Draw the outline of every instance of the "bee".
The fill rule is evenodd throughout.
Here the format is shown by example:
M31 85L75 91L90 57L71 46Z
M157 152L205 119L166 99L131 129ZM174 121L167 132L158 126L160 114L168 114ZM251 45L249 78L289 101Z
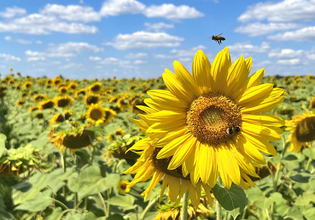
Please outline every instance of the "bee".
M222 43L223 40L224 42L225 38L226 37L220 36L224 33L222 33L218 35L212 35L212 40L217 41L219 45Z
M232 126L234 127L228 127L226 131L228 135L229 133L230 135L234 133L234 132L239 133L237 132L241 131L241 128L237 126Z

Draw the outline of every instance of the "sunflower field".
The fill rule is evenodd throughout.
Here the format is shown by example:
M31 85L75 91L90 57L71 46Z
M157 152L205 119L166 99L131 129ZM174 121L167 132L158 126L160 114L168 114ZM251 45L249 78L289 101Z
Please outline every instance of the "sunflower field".
M220 92L204 92L208 95L194 96L188 112L184 117L184 123L194 137L190 137L178 124L177 118L183 116L178 109L188 109L184 101L164 102L163 97L180 94L181 85L171 84L171 80L182 82L177 72L184 71L179 64L174 64L177 78L167 71L161 78L144 80L140 78L74 80L59 76L51 79L46 77L36 78L12 70L2 74L0 86L0 220L5 219L92 220L96 219L113 220L169 220L183 219L182 214L185 208L186 219L253 219L285 219L310 220L315 218L315 116L315 80L313 75L301 76L264 76L259 72L260 81L248 87L241 98L235 98L235 105ZM270 93L270 102L275 102L271 109L263 108L264 115L253 109L249 119L246 113L237 107L246 102L252 91L259 100L259 92L254 92L261 88L260 94ZM245 150L243 154L220 152L229 142L242 143L242 138L247 136L257 143L255 149ZM214 125L220 119L233 120L233 126L224 127L220 130L203 131L203 123ZM204 142L210 142L217 146L224 142L222 147L209 151L203 149ZM222 118L220 110L227 108L230 118ZM254 134L258 121L264 128L258 132L260 137ZM182 85L193 89L191 81ZM251 59L238 61L251 65ZM207 91L205 82L200 91ZM240 70L236 63L230 67ZM228 92L235 94L243 89L238 90ZM192 141L196 137L201 144ZM182 74L184 80L190 78ZM197 147L192 151L189 146ZM188 202L183 202L185 195ZM231 154L237 159L229 158ZM206 70L205 66L198 71ZM192 159L198 154L198 159Z

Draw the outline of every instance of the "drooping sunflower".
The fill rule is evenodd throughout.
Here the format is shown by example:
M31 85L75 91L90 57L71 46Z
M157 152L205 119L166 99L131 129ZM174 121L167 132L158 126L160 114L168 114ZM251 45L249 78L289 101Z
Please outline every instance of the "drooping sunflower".
M65 148L68 149L73 152L81 148L86 147L92 144L92 141L95 137L95 132L91 130L89 130L84 127L80 126L80 127L64 130L58 130L58 127L51 130L49 134L49 140L53 143L58 147L60 152Z
M64 96L62 97L55 97L54 99L57 106L63 108L69 107L74 100L72 97L68 96Z
M105 108L102 106L98 104L91 104L88 110L87 111L86 115L86 119L93 123L94 124L99 125L104 123L106 116L105 112Z
M174 61L175 74L166 69L163 78L168 90L152 90L147 93L152 98L144 99L149 108L141 107L141 109L147 111L146 115L139 115L142 120L133 120L136 124L154 140L153 146L160 149L156 157L160 160L171 158L167 169L171 171L180 169L186 178L189 173L192 184L197 184L200 179L204 185L208 183L211 188L215 185L219 176L226 187L230 189L232 182L246 189L252 183L248 176L258 176L255 172L255 166L266 163L264 157L260 152L276 155L276 149L267 141L275 141L280 139L284 122L281 118L271 114L263 113L271 110L280 104L283 100L283 89L275 88L270 83L258 85L264 74L264 69L259 70L250 76L252 58L244 59L243 55L231 65L231 59L227 46L216 56L212 66L204 53L200 50L196 53L193 63L193 75L189 73L184 66L177 61ZM148 129L143 127L144 122L149 125Z
M315 113L313 112L305 112L301 115L293 116L291 121L286 121L286 130L290 130L290 133L289 138L287 142L293 141L292 142L292 143L288 150L288 151L295 152L300 152L305 148L310 148L312 145L313 141L315 141Z

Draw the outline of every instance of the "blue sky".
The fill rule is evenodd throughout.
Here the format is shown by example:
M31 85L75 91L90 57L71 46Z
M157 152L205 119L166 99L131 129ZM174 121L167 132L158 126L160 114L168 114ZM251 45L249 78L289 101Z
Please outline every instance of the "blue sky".
M173 71L173 61L178 60L190 71L195 52L200 48L205 52L212 63L215 56L223 47L228 46L231 54L232 62L241 56L253 58L252 73L262 68L266 68L266 74L273 75L306 75L315 73L315 0L252 1L248 0L237 1L217 0L101 0L73 0L69 1L53 0L12 0L8 1L0 1L0 72L4 75L8 73L11 66L16 72L37 77L46 76L52 78L60 74L67 78L76 79L106 78L116 76L120 78L142 77L143 79L160 77L166 68ZM222 33L226 40L220 46L208 37Z

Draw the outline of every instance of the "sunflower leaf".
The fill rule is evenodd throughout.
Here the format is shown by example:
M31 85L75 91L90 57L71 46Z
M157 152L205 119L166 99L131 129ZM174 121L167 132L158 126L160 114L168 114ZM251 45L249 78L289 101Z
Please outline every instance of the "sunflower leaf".
M240 187L234 184L233 183L230 189L226 188L218 185L217 183L212 190L212 191L215 197L221 206L226 210L230 212L234 219L242 212L245 207L247 203L247 199L244 190Z
M7 149L5 147L5 142L7 138L6 139L6 135L0 133L0 158L3 154L4 156L7 152Z

